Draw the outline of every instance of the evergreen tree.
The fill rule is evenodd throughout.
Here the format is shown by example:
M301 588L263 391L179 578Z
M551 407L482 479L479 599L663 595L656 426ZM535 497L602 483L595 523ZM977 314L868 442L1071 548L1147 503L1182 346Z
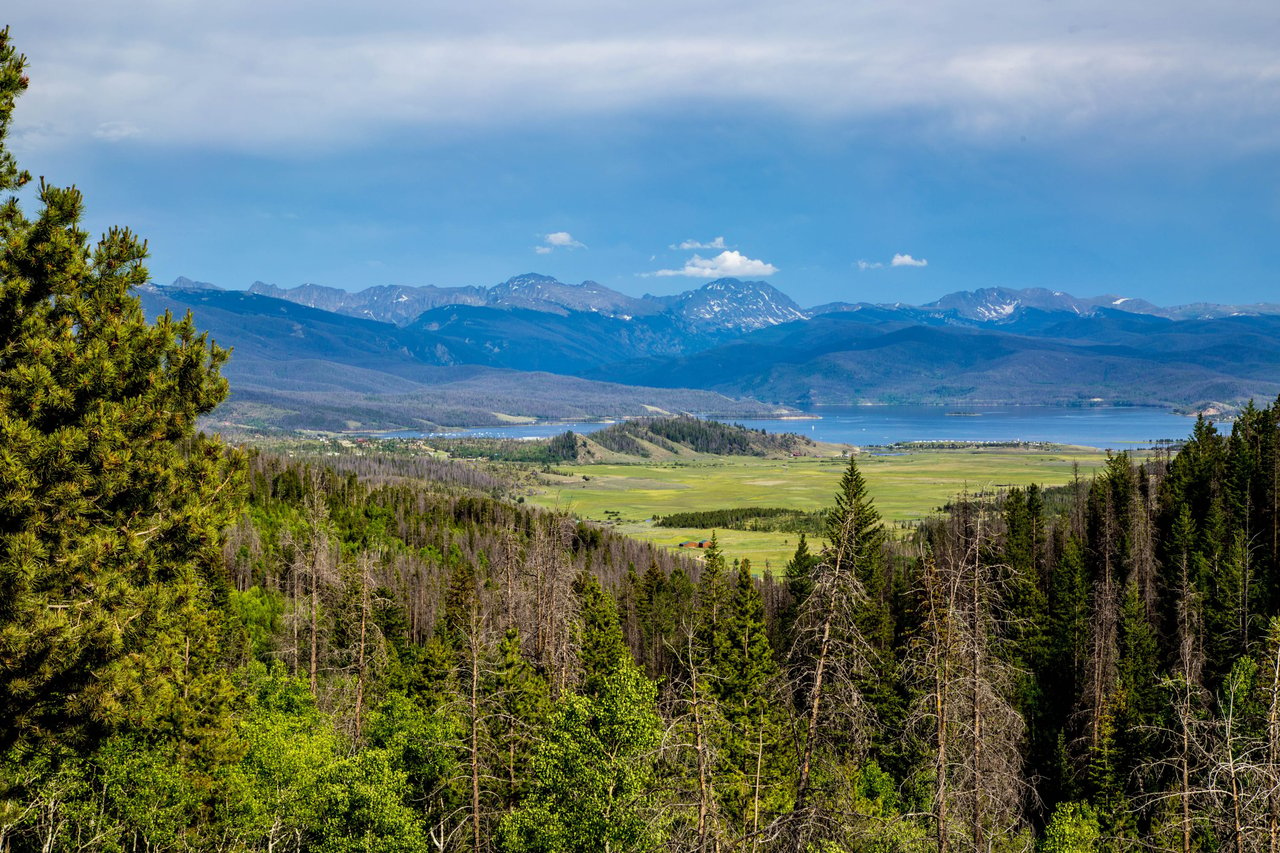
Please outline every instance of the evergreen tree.
M1161 717L1162 695L1159 687L1160 669L1156 634L1149 620L1136 581L1130 580L1122 590L1118 636L1118 675L1116 687L1116 717L1121 778L1131 778L1151 747L1151 733Z
M658 679L670 673L670 655L669 647L675 637L674 605L671 599L671 591L668 578L656 562L652 561L640 580L636 605L640 639L638 661L650 678Z
M158 727L188 739L219 725L229 688L219 669L220 614L229 592L220 567L219 534L240 514L240 462L218 442L195 433L195 420L222 401L228 389L218 370L228 354L197 333L189 316L147 322L134 289L147 282L145 245L126 229L113 228L92 247L80 226L85 202L77 190L42 183L36 194L40 209L33 219L25 216L15 196L0 205L0 702L0 744L93 741L128 724ZM17 95L27 86L22 57L13 52L6 30L0 33L0 191L13 191L28 180L3 145Z
M634 663L631 654L626 645L614 600L601 586L595 576L582 574L574 585L580 601L579 618L579 658L582 670L582 694L589 696L598 696L609 680L625 666Z
M529 767L534 731L546 718L549 702L547 685L521 653L519 632L513 628L508 630L498 648L498 663L487 682L486 691L496 706L488 721L491 731L490 739L499 753L493 763L501 768L497 775L496 785L501 808L512 808L528 783Z
M1043 715L1040 726L1046 738L1053 732L1055 754L1052 759L1052 773L1045 797L1049 806L1072 797L1076 791L1076 774L1068 757L1064 733L1068 724L1071 709L1083 687L1089 640L1090 590L1085 568L1082 543L1071 535L1063 543L1052 574L1048 610L1046 664L1043 680Z
M812 591L814 569L818 562L818 556L810 551L805 534L801 533L794 553L790 561L785 565L784 574L787 594L786 603L778 615L777 637L776 650L784 657L790 650L795 640L794 632L795 624L800 609Z
M709 681L725 726L718 749L720 782L717 789L726 810L746 837L754 834L788 803L785 790L779 783L785 778L786 756L783 737L788 720L778 699L777 670L765 623L763 601L747 567L740 567L719 638Z
M716 535L713 530L709 545L706 549L698 587L698 606L695 618L695 643L703 659L704 666L714 661L721 642L720 635L732 592L731 581L728 576L725 557L719 547Z

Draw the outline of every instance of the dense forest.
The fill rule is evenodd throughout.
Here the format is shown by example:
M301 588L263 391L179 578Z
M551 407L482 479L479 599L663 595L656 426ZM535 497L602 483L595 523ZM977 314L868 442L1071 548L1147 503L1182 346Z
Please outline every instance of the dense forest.
M30 178L1 147L0 258L0 851L794 851L907 851L1280 850L1280 404L1246 410L1225 435L1201 420L1178 453L1112 457L1100 475L1048 500L1038 488L956 498L945 514L901 540L888 537L853 458L812 543L803 538L782 577L760 576L709 547L697 563L571 519L505 501L501 482L468 463L404 457L289 457L239 450L195 431L195 421L226 397L225 351L170 314L149 323L138 302L146 246L122 228L89 245L80 192L39 182L31 218L16 198ZM6 34L0 35L0 142L27 78Z

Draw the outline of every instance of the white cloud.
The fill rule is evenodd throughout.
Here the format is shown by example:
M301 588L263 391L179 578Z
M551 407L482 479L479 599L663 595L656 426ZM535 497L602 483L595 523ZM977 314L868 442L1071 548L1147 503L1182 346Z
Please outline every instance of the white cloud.
M547 248L568 248L573 249L582 248L586 248L585 244L573 238L569 232L562 231L545 234L544 239Z
M856 262L857 268L861 271L877 270L889 267L893 268L902 267L928 267L928 260L923 258L918 259L908 253L896 253L889 262L871 261L860 259Z
M726 249L727 247L723 236L719 236L708 242L702 242L692 239L685 240L678 244L674 244L668 247L673 250Z
M771 264L763 261L749 258L737 251L727 250L712 258L704 258L696 254L680 269L659 270L651 274L658 277L681 276L701 278L710 278L756 276L767 276L778 272L778 268Z
M927 259L915 259L912 255L900 253L894 255L891 261L891 267L924 267L928 265Z
M552 247L548 246L535 246L534 250L536 254L543 255L549 254L553 251Z

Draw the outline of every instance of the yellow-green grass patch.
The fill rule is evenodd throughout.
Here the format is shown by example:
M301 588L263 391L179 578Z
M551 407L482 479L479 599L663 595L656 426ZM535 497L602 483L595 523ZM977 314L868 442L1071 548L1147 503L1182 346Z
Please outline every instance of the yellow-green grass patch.
M590 520L615 524L619 531L673 548L683 541L707 538L712 531L654 527L651 518L675 513L734 507L784 507L809 511L829 507L848 460L837 458L764 459L748 457L720 457L709 461L642 464L558 465L569 477L543 478L531 501L539 505L558 508ZM959 493L987 491L1037 483L1048 486L1069 484L1075 475L1086 477L1105 461L1105 453L1091 449L1067 447L1041 448L982 447L955 449L913 449L884 455L860 454L857 461L879 512L891 526L902 526L929 516ZM756 568L780 568L795 550L796 534L723 530L716 533L729 558L749 557Z

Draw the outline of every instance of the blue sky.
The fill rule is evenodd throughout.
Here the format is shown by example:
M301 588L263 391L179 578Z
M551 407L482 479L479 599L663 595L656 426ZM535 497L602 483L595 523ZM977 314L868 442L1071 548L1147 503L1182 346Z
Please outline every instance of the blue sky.
M62 0L7 12L14 42L29 57L32 86L18 108L11 145L31 172L85 189L92 230L123 223L149 239L156 280L183 275L237 288L259 279L285 286L313 282L354 289L379 284L491 284L530 270L574 281L590 278L631 294L676 292L726 272L769 281L807 305L833 300L926 301L956 289L1041 286L1087 295L1111 292L1163 303L1280 301L1280 4L1273 2L938 2L625 2L557 0L542 3L294 2L151 0L123 4Z

